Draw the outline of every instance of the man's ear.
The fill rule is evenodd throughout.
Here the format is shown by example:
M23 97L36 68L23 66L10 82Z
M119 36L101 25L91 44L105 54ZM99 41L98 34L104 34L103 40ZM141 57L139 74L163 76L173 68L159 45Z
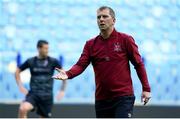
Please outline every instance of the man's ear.
M116 19L114 17L113 20L114 24L116 21Z
M113 26L115 24L116 20L117 19L113 18Z

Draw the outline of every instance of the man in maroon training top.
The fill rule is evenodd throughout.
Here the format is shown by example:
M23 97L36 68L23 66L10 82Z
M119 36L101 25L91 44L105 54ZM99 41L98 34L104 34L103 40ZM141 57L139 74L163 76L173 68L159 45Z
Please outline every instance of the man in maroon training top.
M78 61L70 70L66 71L58 69L59 73L52 78L63 80L71 79L78 75L82 73L90 63L92 63L95 74L96 90L95 94L96 102L95 100L96 117L111 117L109 118L117 117L131 117L132 115L134 105L135 97L134 95L132 81L130 73L130 67L129 60L133 64L135 68L142 85L142 96L141 98L145 105L150 98L150 88L147 77L146 71L141 57L138 51L138 47L135 43L133 37L124 33L117 32L114 27L115 21L115 14L112 8L105 6L101 6L97 11L97 22L100 30L100 34L94 38L86 42L81 56Z

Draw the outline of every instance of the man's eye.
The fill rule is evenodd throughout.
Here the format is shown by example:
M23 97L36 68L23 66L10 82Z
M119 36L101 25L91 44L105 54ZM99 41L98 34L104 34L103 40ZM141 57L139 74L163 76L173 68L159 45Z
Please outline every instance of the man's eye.
M99 19L102 17L100 16L96 17Z
M109 16L105 15L104 14L103 18L107 18Z
M96 18L100 19L101 17L104 18L108 18L108 16L106 15L101 15L103 16L99 16Z

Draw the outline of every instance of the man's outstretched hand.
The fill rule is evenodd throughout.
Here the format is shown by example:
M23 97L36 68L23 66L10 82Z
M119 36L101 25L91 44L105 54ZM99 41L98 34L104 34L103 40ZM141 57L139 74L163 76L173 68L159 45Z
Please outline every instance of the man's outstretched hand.
M64 80L68 79L68 77L65 71L65 70L57 68L56 69L59 73L58 74L53 76L52 78L60 80Z

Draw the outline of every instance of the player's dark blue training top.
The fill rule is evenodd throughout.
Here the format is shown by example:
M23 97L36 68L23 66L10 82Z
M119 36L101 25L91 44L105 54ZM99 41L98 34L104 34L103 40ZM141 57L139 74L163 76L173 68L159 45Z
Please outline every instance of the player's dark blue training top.
M19 67L21 71L22 71L28 68L30 69L31 76L30 85L30 91L33 93L40 95L52 95L53 85L53 79L51 78L54 72L54 70L57 66L57 68L62 68L57 59L50 57L48 57L43 59L39 59L39 58L35 56L35 57L30 58L27 60Z

